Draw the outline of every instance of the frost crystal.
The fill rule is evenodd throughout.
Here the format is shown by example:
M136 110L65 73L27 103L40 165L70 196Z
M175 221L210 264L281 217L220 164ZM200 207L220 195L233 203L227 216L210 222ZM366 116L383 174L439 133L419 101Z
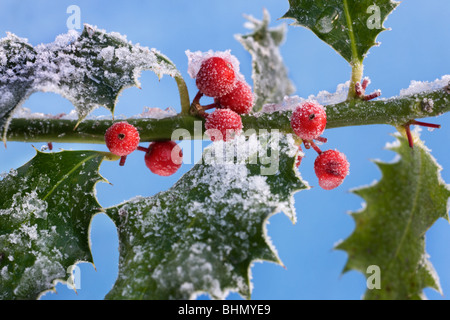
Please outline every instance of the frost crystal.
M322 91L315 95L310 95L307 99L300 97L296 95L292 96L285 96L283 100L279 103L265 104L260 112L265 112L270 113L278 111L285 111L294 110L296 106L306 101L311 101L316 102L324 106L332 105L340 103L346 100L347 98L349 86L349 80L346 83L338 85L335 93L331 93L327 91Z
M44 120L52 119L73 120L77 120L77 114L75 110L73 110L68 114L61 114L57 115L47 114L37 112L33 112L28 108L22 107L18 107L14 114L13 118L41 119ZM144 108L142 113L130 116L120 115L115 115L114 119L124 119L128 118L133 119L139 119L143 118L150 119L159 119L176 116L177 112L173 108L169 107L165 109L145 107ZM97 116L93 115L86 116L86 120L110 120L114 118L111 115L101 115Z
M138 197L108 210L119 229L121 253L118 282L106 298L133 298L145 289L144 299L186 299L195 297L199 292L207 292L214 298L223 299L231 291L236 291L247 297L251 291L249 266L257 260L279 261L265 227L267 219L274 213L283 211L295 222L295 216L292 193L307 186L300 182L298 172L293 170L296 148L293 139L287 140L275 133L258 140L255 135L247 139L240 137L228 142L215 142L205 150L210 156L211 161L203 164L198 164L169 190L149 198ZM272 155L279 165L271 175L261 176L261 167L271 165L268 161ZM271 152L267 152L268 145L272 147ZM131 245L133 252L128 251Z
M438 90L450 84L450 75L445 75L441 77L442 78L431 82L411 81L411 82L410 86L406 89L402 89L400 92L400 96L412 95L427 92Z
M267 104L264 105L261 111L263 113L270 113L278 111L283 111L294 110L297 105L307 100L298 96L287 96L285 97L284 97L283 101L279 103Z
M191 78L195 79L200 69L202 63L207 59L213 57L218 57L222 58L232 64L233 68L235 72L237 81L245 81L245 77L240 73L240 62L235 56L231 54L231 50L223 51L216 51L210 50L206 52L197 51L193 52L186 50L185 52L188 58L188 73Z
M252 57L252 68L253 90L255 97L253 111L260 111L264 104L273 103L277 103L285 96L295 93L295 87L288 77L288 72L285 66L280 52L279 47L284 41L287 28L286 23L274 28L269 28L270 18L268 11L264 9L263 14L263 19L259 20L250 15L246 16L248 22L244 25L251 30L251 34L241 35L235 35L235 37L250 53Z
M310 100L314 100L318 102L320 104L325 106L327 105L331 105L340 103L346 100L347 99L350 81L338 85L335 93L330 93L327 91L322 91L320 92L315 96L312 95L307 98Z
M34 48L27 43L26 39L21 39L11 34L0 40L0 130L3 131L14 110L32 93L38 91L58 93L72 102L76 108L77 118L81 121L95 108L103 106L113 112L119 94L123 89L134 85L139 86L138 78L143 70L152 70L160 78L164 75L181 78L181 74L169 59L156 50L142 47L138 44L134 45L118 33L109 33L86 24L84 31L80 34L73 30L57 37L53 43L39 45Z
M66 151L50 154L38 152L36 156L21 168L6 175L0 181L0 258L0 289L0 299L36 299L43 291L53 288L55 280L65 280L67 269L79 261L92 261L88 240L89 224L99 205L92 191L95 185L101 178L96 171L104 155L93 151Z
M138 118L136 119L142 118L146 118L159 119L176 116L178 114L177 113L174 109L169 107L164 110L163 110L159 108L155 108L145 107L142 113L141 114L130 117L131 118Z

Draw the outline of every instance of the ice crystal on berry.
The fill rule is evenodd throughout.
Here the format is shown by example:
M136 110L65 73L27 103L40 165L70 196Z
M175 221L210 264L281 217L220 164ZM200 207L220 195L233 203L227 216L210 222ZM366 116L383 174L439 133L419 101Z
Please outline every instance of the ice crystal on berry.
M105 141L107 146L111 153L120 156L126 156L136 150L140 140L138 131L134 126L126 122L117 122L108 129L105 134Z
M335 188L342 184L343 181L349 172L349 163L346 158L344 154L336 150L327 150L319 155L316 159L314 164L314 168L316 175L318 178L320 187L326 190L330 190Z
M325 110L322 106L317 103L313 102L306 102L297 106L292 115L291 120L291 126L295 134L300 138L304 140L312 140L318 138L323 132L326 126L326 114Z
M253 96L251 88L247 83L242 81L238 81L235 88L229 93L219 98L219 104L223 107L231 110L239 114L248 114L251 110L253 106Z
M181 148L173 141L165 141L161 142L154 142L149 145L148 151L145 155L145 163L148 168L155 174L162 176L169 176L173 174L181 167L182 161L183 156Z
M206 132L210 137L212 141L218 141L222 140L226 141L234 138L235 135L239 135L242 130L242 121L240 116L235 112L231 110L227 109L218 109L209 115L206 120L205 126Z
M224 59L219 57L212 57L203 61L196 77L196 84L198 88L204 95L217 98L229 93L236 87L236 78L234 70L231 63Z

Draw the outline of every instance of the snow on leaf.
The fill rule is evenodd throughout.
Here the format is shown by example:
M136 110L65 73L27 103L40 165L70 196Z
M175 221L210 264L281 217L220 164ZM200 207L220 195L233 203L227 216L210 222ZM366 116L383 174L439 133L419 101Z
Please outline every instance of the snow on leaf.
M440 218L448 219L447 201L450 196L450 190L440 176L441 167L437 163L417 135L414 150L409 147L407 139L397 134L397 142L389 144L388 149L396 152L400 159L393 163L375 162L382 172L382 178L378 183L352 191L366 200L366 205L361 211L352 213L356 226L351 236L337 246L337 249L345 250L348 254L348 261L344 271L355 269L368 276L372 275L367 272L369 266L378 266L380 271L380 289L368 289L365 294L364 299L423 299L423 288L430 287L440 291L439 280L431 264L425 251L425 232Z
M281 210L295 222L295 210L293 206L293 193L307 187L294 168L296 149L293 140L276 134L248 138L240 137L230 142L215 142L204 151L203 163L198 163L169 190L148 198L139 197L105 210L115 223L119 231L120 255L118 280L106 299L193 299L198 293L207 292L215 299L224 299L229 291L235 291L248 298L251 292L250 267L255 260L263 260L281 263L266 233L265 226L268 218Z
M251 29L252 33L245 35L235 35L236 39L249 51L252 57L252 68L253 90L255 96L254 111L260 111L263 105L269 103L276 103L280 101L287 95L294 93L295 87L288 77L288 73L280 53L279 47L285 38L287 26L283 24L275 28L269 28L270 18L268 11L264 9L263 16L263 20L259 20L251 16L246 16L249 21L246 25Z
M79 35L74 29L63 35L58 36L53 43L39 45L34 48L27 44L25 40L10 35L0 41L0 129L3 133L3 140L6 136L7 124L14 109L32 93L38 91L58 93L72 102L77 110L79 122L83 120L92 110L100 106L107 107L113 114L119 94L123 89L134 85L139 86L138 78L143 70L152 70L160 78L165 74L175 78L181 95L186 95L181 100L183 104L187 96L185 83L180 73L169 59L156 50L134 45L123 36L115 32L109 33L86 24L83 32Z
M295 19L294 25L304 26L312 31L322 40L333 48L345 59L351 64L357 63L361 63L371 47L377 45L376 39L379 33L385 30L383 23L391 12L398 6L399 2L391 0L299 0L289 0L290 8L283 18Z
M36 52L34 48L28 44L26 39L22 39L12 34L8 33L7 37L0 40L0 131L5 135L4 129L15 108L23 102L33 91L33 73L30 67L36 61Z
M0 300L23 299L36 299L43 291L52 289L56 280L63 281L69 277L67 273L70 267L79 261L93 262L88 239L89 224L93 216L100 208L94 193L94 185L103 179L98 173L99 164L110 154L91 151L65 151L57 153L42 153L38 151L36 156L26 164L4 176L0 181L0 243Z

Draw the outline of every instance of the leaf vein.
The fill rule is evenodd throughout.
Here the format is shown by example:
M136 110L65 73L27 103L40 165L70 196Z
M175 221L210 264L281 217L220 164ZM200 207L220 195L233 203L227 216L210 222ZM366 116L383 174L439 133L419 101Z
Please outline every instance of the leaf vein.
M92 159L96 157L97 157L97 155L93 155L88 157L79 163L75 166L67 173L60 179L57 182L53 187L53 188L41 199L45 201L60 185L63 181L67 179L73 172L83 164Z

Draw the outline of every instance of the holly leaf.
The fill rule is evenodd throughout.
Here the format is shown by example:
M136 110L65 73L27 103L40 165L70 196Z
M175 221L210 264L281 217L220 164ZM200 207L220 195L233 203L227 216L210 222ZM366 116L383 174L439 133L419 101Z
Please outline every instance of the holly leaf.
M71 267L79 261L93 262L88 237L90 221L100 209L94 193L94 187L97 182L105 180L98 173L99 166L105 158L115 157L108 153L89 151L65 151L57 153L43 153L38 151L36 156L22 167L7 174L0 181L0 262L0 300L21 299L36 299L43 291L52 289L56 280L64 281L67 277Z
M294 25L303 26L309 29L313 32L322 40L333 48L345 59L351 64L361 64L371 47L377 45L376 38L382 31L387 30L383 25L389 14L398 6L399 2L391 0L289 0L290 8L282 18L290 18L295 20Z
M95 108L102 106L114 113L115 106L120 92L125 88L132 86L139 86L138 78L143 70L152 70L160 78L164 75L168 75L176 79L180 93L182 104L186 104L185 99L189 100L185 83L180 73L169 59L156 50L134 45L123 36L117 33L108 33L85 24L84 31L80 34L72 30L66 34L58 36L53 43L40 45L33 49L26 41L11 35L0 41L0 92L3 93L0 102L0 127L5 142L7 124L13 111L32 93L38 91L58 93L72 102L78 113L79 123Z
M450 196L450 190L440 176L441 167L437 163L418 136L415 137L414 150L410 148L405 137L397 135L398 142L390 145L388 149L396 152L401 157L397 162L391 163L375 162L382 172L382 179L373 185L352 191L363 198L367 203L360 212L351 213L357 226L351 236L337 246L337 249L345 250L348 254L348 261L345 267L345 272L352 269L360 271L370 277L373 272L368 272L370 266L377 266L380 272L379 283L379 288L368 289L365 294L364 299L418 299L423 298L423 288L430 287L440 291L439 280L429 260L425 248L425 232L440 218L448 219L447 201ZM375 279L367 279L371 284L376 285Z
M293 193L307 187L293 167L298 148L291 139L274 134L260 137L258 141L255 134L248 140L240 138L228 143L216 142L204 150L203 163L198 163L169 190L148 198L139 197L105 210L119 229L119 248L120 254L118 279L106 299L193 299L197 293L205 292L217 299L223 299L229 291L235 291L248 298L250 294L250 266L256 259L281 263L266 233L265 226L268 218L281 210L295 222L295 210L293 204Z
M251 29L252 33L244 35L235 35L236 39L249 51L252 57L252 68L253 90L255 97L253 111L260 111L263 105L269 103L278 103L286 96L295 92L295 87L288 77L288 73L280 53L279 46L284 42L287 29L285 23L275 28L269 28L270 18L268 11L264 8L263 15L263 19L259 20L251 16L246 16L248 20L247 26Z
M33 91L33 73L29 66L34 64L36 59L36 52L34 48L27 43L26 39L22 39L12 34L8 33L7 37L0 40L0 132L4 133L4 129L15 108L28 98Z

